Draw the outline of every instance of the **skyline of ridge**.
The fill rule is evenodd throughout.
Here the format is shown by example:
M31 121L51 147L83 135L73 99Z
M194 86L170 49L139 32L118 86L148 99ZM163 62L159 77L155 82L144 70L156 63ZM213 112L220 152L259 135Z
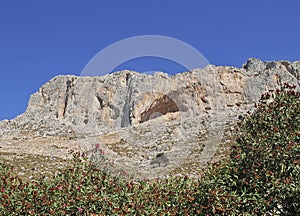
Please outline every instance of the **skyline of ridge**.
M0 66L1 70L0 89L1 108L0 113L0 120L13 118L25 111L30 95L38 90L40 86L55 76L69 74L78 75L93 56L106 47L126 38L144 35L159 35L171 37L185 42L203 54L210 64L228 66L240 67L251 57L259 58L263 61L271 61L286 60L291 62L299 60L300 37L300 31L297 27L300 16L298 10L300 2L293 0L284 3L270 0L262 1L255 0L247 4L237 0L205 2L200 2L195 0L187 2L179 1L166 1L162 2L157 0L145 3L135 0L127 2L112 1L104 3L94 1L87 3L67 0L63 1L40 2L36 0L28 2L2 2L0 9L0 24L1 28L0 45ZM185 71L184 67L173 61L156 57L145 57L130 60L117 66L114 71L129 69L141 72L160 70L171 74Z

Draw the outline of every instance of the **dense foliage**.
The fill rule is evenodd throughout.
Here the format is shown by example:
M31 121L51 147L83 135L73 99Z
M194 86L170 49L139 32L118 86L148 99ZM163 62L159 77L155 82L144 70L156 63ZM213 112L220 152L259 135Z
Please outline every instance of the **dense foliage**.
M229 161L220 165L220 168L211 170L209 175L202 182L199 195L204 194L208 196L199 196L197 202L202 205L205 204L206 213L212 214L237 215L262 215L266 214L275 215L300 215L300 104L300 93L293 91L294 87L284 84L281 90L271 93L264 94L261 98L260 103L254 113L240 123L237 135L236 142L232 149Z
M1 167L0 194L1 196L0 215L40 215L46 213L53 215L135 215L152 215L157 213L174 215L178 214L183 215L192 210L193 206L193 196L195 188L192 181L186 178L175 178L163 180L143 181L128 181L108 175L102 172L95 167L81 162L83 158L77 153L74 154L74 167L60 174L50 181L41 181L34 184L25 182L18 178L9 177L8 169L2 165Z
M163 180L142 181L121 179L100 170L90 161L95 161L97 155L93 155L93 160L88 160L85 156L74 152L74 166L49 180L45 180L29 183L17 177L12 177L9 167L0 164L0 215L100 215L300 215L300 118L300 94L294 91L292 86L284 85L281 90L263 95L257 109L240 123L236 135L236 141L228 160L212 165L205 175L196 181L188 178L173 177ZM97 162L106 162L102 151L96 144L94 153L99 155Z

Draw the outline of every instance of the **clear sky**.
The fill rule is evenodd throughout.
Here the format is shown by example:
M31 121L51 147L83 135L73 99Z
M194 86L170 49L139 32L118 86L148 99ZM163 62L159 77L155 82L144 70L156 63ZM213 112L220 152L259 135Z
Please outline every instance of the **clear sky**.
M120 40L130 37L142 35L163 35L179 39L191 45L201 52L211 64L236 66L240 67L250 57L256 57L265 60L287 60L291 61L300 60L299 54L300 42L300 0L281 1L277 0L254 0L250 1L232 0L153 0L149 1L139 0L111 0L107 1L95 0L84 1L72 0L23 0L0 0L0 71L1 75L0 84L0 119L11 119L25 111L30 95L38 90L40 86L56 75L72 74L79 75L90 59L102 49ZM143 72L149 70L159 70L171 73L176 73L182 70L180 65L157 58L145 58L130 61L121 65L117 69L131 69Z

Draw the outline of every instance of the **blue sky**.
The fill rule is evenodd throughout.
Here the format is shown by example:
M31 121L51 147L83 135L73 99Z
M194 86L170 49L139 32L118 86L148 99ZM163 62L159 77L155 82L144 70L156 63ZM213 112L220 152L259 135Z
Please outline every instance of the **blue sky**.
M163 35L179 39L191 45L201 52L210 63L218 65L230 65L239 67L250 57L256 57L265 60L287 60L292 61L299 60L300 36L300 15L299 11L300 1L296 0L281 1L271 0L254 0L250 1L232 0L213 0L209 1L195 0L153 0L149 1L137 0L118 1L114 0L107 1L93 0L88 1L66 0L39 1L35 0L22 1L13 0L9 1L1 0L0 5L0 71L1 75L0 84L0 119L10 119L25 111L30 94L38 90L40 86L56 75L70 74L79 75L84 67L92 57L102 49L122 39L140 35ZM121 65L115 69L131 69L139 71L160 70L170 73L182 72L182 67L173 62L156 58L144 58L130 61Z

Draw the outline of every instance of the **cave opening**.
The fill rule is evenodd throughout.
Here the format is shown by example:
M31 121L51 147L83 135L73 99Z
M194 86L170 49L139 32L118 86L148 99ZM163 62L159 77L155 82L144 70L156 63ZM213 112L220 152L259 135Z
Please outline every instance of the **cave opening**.
M178 112L179 110L179 109L177 105L174 100L172 100L168 95L164 95L160 97L156 99L155 99L148 109L141 113L141 118L140 123L142 123L161 116L167 114L167 113Z

